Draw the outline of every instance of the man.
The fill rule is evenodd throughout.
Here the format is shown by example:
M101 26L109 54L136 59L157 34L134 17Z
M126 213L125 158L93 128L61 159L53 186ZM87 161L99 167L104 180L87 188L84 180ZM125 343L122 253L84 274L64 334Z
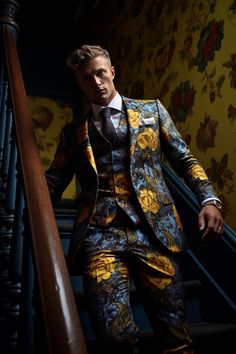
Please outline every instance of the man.
M223 223L220 211L221 204L214 191L202 167L189 150L176 128L168 113L159 100L137 100L124 97L117 92L114 85L115 70L111 63L108 52L99 46L84 45L72 53L67 62L76 80L77 85L86 95L91 103L91 114L87 117L80 117L77 122L66 125L62 131L61 139L51 166L46 173L49 188L53 200L58 200L75 173L82 189L78 199L78 209L70 245L68 260L71 271L83 272L84 286L93 328L99 343L104 343L103 352L112 353L123 344L128 343L132 349L138 341L139 331L133 319L129 299L129 282L131 275L137 288L142 293L144 305L161 349L161 353L193 353L184 311L184 297L182 280L176 255L184 249L184 239L182 226L172 198L163 177L161 166L161 157L163 152L180 177L184 178L187 184L195 194L202 207L199 216L199 227L204 241L221 236ZM108 124L102 114L104 107L109 107Z

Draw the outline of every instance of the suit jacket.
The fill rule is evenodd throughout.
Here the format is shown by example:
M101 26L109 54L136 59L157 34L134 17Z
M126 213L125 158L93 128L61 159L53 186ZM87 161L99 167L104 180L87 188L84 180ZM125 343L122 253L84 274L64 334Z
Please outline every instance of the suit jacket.
M139 100L122 97L127 116L129 132L129 143L130 171L133 187L144 214L154 233L164 246L173 252L177 252L183 249L185 244L183 230L173 199L165 182L161 166L161 161L163 153L177 174L184 179L187 185L193 191L200 204L205 198L216 197L215 192L198 160L192 154L181 136L167 111L159 100ZM56 151L54 159L46 174L49 189L53 201L60 199L64 190L71 180L75 173L82 189L78 199L78 211L75 220L69 250L69 264L75 260L77 252L80 246L95 210L98 191L98 178L94 156L90 142L88 132L90 121L89 118L67 124L62 130L61 139Z

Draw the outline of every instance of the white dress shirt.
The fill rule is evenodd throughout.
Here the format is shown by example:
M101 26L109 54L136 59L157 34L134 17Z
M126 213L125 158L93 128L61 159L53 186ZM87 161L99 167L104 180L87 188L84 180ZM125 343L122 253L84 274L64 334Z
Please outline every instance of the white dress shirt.
M116 130L119 126L121 117L122 107L122 99L119 93L117 92L115 96L110 102L107 106L107 107L111 108L111 120ZM100 131L101 127L101 117L99 113L100 113L101 109L106 108L103 106L101 106L97 104L92 103L92 108L94 119L94 123L98 130Z

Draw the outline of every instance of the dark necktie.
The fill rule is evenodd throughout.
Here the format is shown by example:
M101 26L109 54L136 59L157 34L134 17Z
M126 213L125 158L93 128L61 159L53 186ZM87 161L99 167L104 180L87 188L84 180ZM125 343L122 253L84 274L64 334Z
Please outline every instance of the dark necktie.
M113 143L116 139L116 132L110 117L111 115L111 109L108 107L101 109L100 113L103 118L102 123L102 127L101 131L103 135L104 135L106 139Z

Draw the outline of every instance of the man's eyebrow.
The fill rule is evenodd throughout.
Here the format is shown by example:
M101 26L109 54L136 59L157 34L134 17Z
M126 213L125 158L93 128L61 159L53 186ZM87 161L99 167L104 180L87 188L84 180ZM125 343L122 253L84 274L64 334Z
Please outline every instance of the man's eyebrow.
M96 71L105 70L106 70L106 68L102 66L102 67L96 69Z

